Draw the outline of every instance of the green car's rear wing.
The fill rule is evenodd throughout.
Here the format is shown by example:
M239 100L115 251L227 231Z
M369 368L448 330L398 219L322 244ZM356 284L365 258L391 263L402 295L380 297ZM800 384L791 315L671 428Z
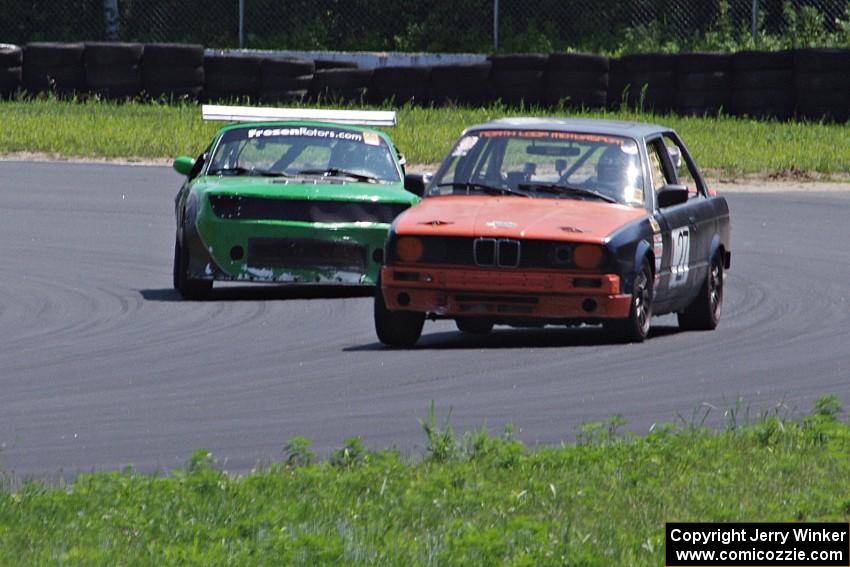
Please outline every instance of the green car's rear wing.
M202 115L204 120L243 122L288 121L315 121L349 125L392 127L396 126L396 113L392 111L327 110L323 109L299 108L271 108L216 105L202 105Z

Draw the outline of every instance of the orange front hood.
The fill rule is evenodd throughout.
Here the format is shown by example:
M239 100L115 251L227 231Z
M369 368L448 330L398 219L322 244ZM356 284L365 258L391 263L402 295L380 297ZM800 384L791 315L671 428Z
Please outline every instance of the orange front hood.
M547 240L567 240L575 242L602 243L607 236L625 224L647 216L645 209L602 202L570 199L528 198L509 196L443 196L426 198L397 219L395 230L398 235L427 235L477 237L502 237Z

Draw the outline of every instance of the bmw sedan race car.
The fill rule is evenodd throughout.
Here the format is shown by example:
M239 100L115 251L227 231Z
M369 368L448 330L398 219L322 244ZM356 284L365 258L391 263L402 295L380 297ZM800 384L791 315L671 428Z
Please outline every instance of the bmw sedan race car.
M462 332L486 334L497 324L524 326L602 324L615 340L641 342L648 336L651 316L675 312L682 329L715 329L721 315L725 272L730 266L731 251L729 211L726 200L710 191L684 143L673 130L656 125L598 120L525 118L500 120L470 128L463 133L427 187L423 201L397 218L388 236L374 310L377 337L387 345L411 346L420 338L425 318L452 318Z
M395 126L395 112L229 107L204 105L203 119L237 121L219 130L206 150L199 158L177 157L173 169L188 177L176 196L175 209L177 226L173 270L174 287L187 299L204 299L210 297L214 281L353 284L373 285L376 281L389 225L397 215L419 200L403 188L403 162L387 134L362 125Z

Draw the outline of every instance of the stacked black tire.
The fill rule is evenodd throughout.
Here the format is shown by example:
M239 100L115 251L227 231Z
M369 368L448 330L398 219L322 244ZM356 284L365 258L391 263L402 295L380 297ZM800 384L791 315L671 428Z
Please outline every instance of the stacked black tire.
M372 69L348 68L337 67L333 68L317 69L314 73L309 95L312 100L331 102L363 102L372 77Z
M722 111L729 111L731 99L732 75L732 59L730 55L718 53L684 53L677 56L677 73L676 112L682 115L699 116L716 114Z
M84 50L84 64L87 90L105 98L116 99L122 99L135 97L139 95L143 87L141 63L144 45L135 43L86 43Z
M374 104L380 104L386 101L391 101L396 104L421 103L426 100L431 73L431 67L425 66L414 66L410 67L379 67L373 71L370 84L367 93L367 100Z
M491 63L489 61L480 63L444 65L433 67L428 85L427 100L436 105L479 105L491 102L494 98L491 91L489 82Z
M795 112L796 96L794 85L794 54L790 51L766 52L744 51L736 53L732 56L732 85L731 110L733 114L744 117L789 119Z
M59 96L68 96L85 91L86 85L85 67L83 63L84 47L83 43L30 43L25 46L23 53L23 86L30 94L52 92Z
M493 90L493 96L508 105L516 106L523 105L536 105L542 101L545 83L545 74L549 57L533 53L523 55L507 55L491 56L489 59L492 65L489 79Z
M253 56L245 56L220 54L206 56L203 63L206 77L205 92L205 98L210 101L224 101L247 98L254 101L258 98L260 90L260 78L262 58Z
M798 117L812 120L824 120L846 121L850 116L850 50L836 49L799 49L794 54L794 74Z
M326 60L318 59L314 61L315 70L342 69L356 69L360 67L356 62L348 61Z
M161 44L145 44L142 58L143 86L146 93L153 98L198 100L202 96L204 89L205 76L203 47L199 45L183 44Z
M589 54L567 54L550 54L546 68L546 84L543 96L543 103L550 105L563 105L575 108L602 108L606 105L609 82L609 75L610 63L607 57Z
M0 98L9 98L15 95L19 90L21 86L22 74L22 51L20 47L8 44L0 44Z
M609 105L613 108L624 106L662 113L670 112L675 106L677 60L675 56L664 54L638 54L629 55L611 61L608 97Z
M260 65L260 81L259 94L262 102L275 103L299 102L306 99L312 82L316 64L312 60L290 59L263 59Z

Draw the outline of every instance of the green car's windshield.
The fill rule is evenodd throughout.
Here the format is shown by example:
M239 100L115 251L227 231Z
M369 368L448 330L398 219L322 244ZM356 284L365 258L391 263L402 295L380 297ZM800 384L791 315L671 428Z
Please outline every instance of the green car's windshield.
M230 129L223 134L214 151L207 173L225 175L253 175L295 177L313 176L346 178L356 181L383 182L400 182L400 173L390 147L382 137L373 132L312 125L302 126L249 127Z
M433 179L428 189L428 195L466 194L474 193L497 195L514 194L536 198L576 199L606 201L640 207L644 205L644 182L637 143L631 139L615 136L560 131L509 129L476 131L460 139Z

